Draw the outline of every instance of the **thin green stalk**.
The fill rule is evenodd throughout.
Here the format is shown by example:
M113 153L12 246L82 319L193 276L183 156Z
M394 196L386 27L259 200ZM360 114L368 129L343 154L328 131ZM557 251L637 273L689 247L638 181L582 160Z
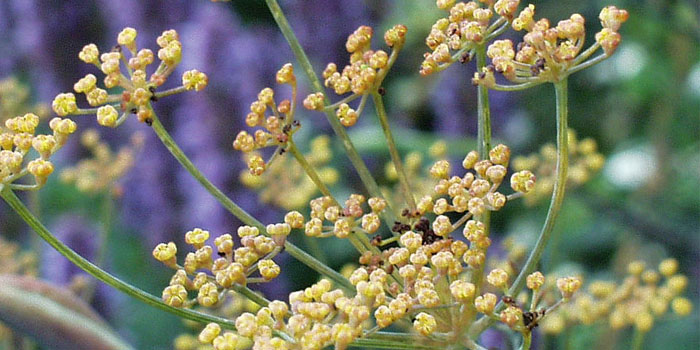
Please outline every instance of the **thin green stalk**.
M554 84L556 96L557 151L556 178L549 209L543 226L537 241L526 262L508 292L508 295L515 296L521 291L525 284L527 275L534 271L551 237L554 226L564 198L568 167L568 110L567 79L565 78ZM473 338L477 336L492 324L492 321L485 317L483 317L471 327L470 336ZM505 305L501 302L497 305L497 310L501 310Z
M164 303L161 299L146 292L108 273L84 258L78 254L59 240L52 234L46 228L28 209L15 194L15 193L8 188L4 188L0 195L17 214L45 241L70 261L83 270L104 283L146 304L183 318L203 323L215 322L228 329L235 329L235 324L233 321L223 318L206 314L192 310L172 307Z
M398 175L403 195L410 210L413 211L416 209L416 205L406 173L392 134L383 102L382 97L377 91L372 92L372 96L377 114L388 145L389 150L393 163Z
M335 203L333 204L340 206L340 205L325 184L321 179L311 164L310 165L304 156L298 149L291 136L288 141L288 150L294 157L298 162L312 181L324 196L330 197Z
M289 24L276 0L266 0L266 3L277 24L290 47L298 62L307 76L312 86L312 91L324 93L323 87L310 62ZM333 111L325 110L326 116L334 132L340 139L348 157L358 173L362 182L371 196L383 198L381 190L354 146L348 135L336 116ZM387 215L387 220L390 225L396 220L394 212L390 203L384 213ZM326 95L325 100L325 105L331 105L330 101Z
M154 112L152 127L156 134L164 145L185 169L213 196L230 212L244 223L248 225L257 227L262 233L266 233L266 230L262 223L253 217L241 208L205 177L177 145L170 135L165 129ZM295 258L320 274L327 277L342 287L349 290L354 290L352 284L343 276L293 244L288 239L285 243L285 250Z
M99 237L99 244L95 259L95 265L104 268L107 257L111 234L113 218L112 214L114 210L114 204L108 188L99 199L102 201L100 211L101 222L102 224L101 231ZM83 295L85 300L89 302L93 298L96 287L96 283L93 282L88 285Z
M288 143L288 149L299 163L309 177L316 186L321 191L323 195L331 198L335 205L341 207L339 203L322 181L313 166L307 162L303 154L299 151L291 137L290 136ZM361 235L354 231L349 239L351 243L358 251L361 254L368 250L372 247L366 235Z

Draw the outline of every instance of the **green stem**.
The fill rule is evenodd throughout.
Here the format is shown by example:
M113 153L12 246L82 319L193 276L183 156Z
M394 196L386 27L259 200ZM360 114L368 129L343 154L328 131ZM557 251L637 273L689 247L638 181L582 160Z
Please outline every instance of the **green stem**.
M527 332L523 334L523 341L519 349L522 350L529 350L531 346L532 337L532 333L531 332Z
M646 333L635 328L633 337L632 342L631 350L641 350L643 347L643 342L645 334Z
M46 228L28 209L15 194L15 193L8 188L4 188L0 195L17 214L44 240L66 258L80 268L94 277L112 287L146 304L183 318L203 323L213 322L219 324L223 327L229 329L235 329L235 323L227 319L187 309L183 309L172 307L164 303L161 299L146 292L108 273L84 258L78 254L59 240L52 234Z
M534 271L551 237L555 222L560 210L564 197L568 166L568 109L567 80L565 78L554 84L556 96L557 151L557 155L556 178L549 209L543 226L537 241L526 262L508 292L509 296L516 296L524 287L527 275ZM473 325L470 331L470 336L473 338L482 332L491 325L492 321L484 317ZM496 309L501 311L504 305L501 301Z
M235 203L205 177L177 145L170 135L164 128L155 113L153 113L153 119L152 128L161 141L170 152L187 171L213 196L230 212L244 223L244 224L257 227L262 233L266 233L266 230L262 223L253 217ZM326 265L322 263L287 240L285 243L285 250L295 258L320 274L327 277L342 287L349 290L354 290L354 288L348 280L340 274Z
M489 94L488 88L480 83L477 90L478 113L478 121L477 150L479 155L479 159L484 160L489 159L489 152L491 148L491 122L490 117ZM486 48L485 44L480 44L475 48L476 52L476 59L477 71L481 72L482 68L486 66ZM476 286L476 294L480 294L480 287L482 283L484 268L484 263L479 268L474 271L471 278L471 282ZM481 215L477 216L476 220L483 223L485 235L489 237L490 229L490 212L486 211ZM470 317L469 322L474 319ZM472 317L476 316L474 313Z
M491 148L491 128L490 113L488 88L482 84L479 84L478 89L478 143L477 147L480 159L488 159L488 154ZM481 72L483 67L486 65L486 49L485 45L480 45L476 47L477 71Z
M311 63L295 35L276 0L265 0L268 7L282 33L289 45L298 62L307 76L312 86L312 91L324 93L323 87L318 77L314 71ZM371 196L375 197L384 198L375 180L354 146L347 133L332 110L325 110L326 116L334 132L340 139L348 157L358 173L362 182ZM394 212L389 203L388 208L384 212L387 217L388 224L392 224L396 219ZM330 101L326 95L325 100L325 105L330 105Z
M410 210L414 212L416 206L408 179L405 171L389 125L387 114L383 102L382 97L377 91L372 92L372 96L377 114L386 139L390 154L398 175L403 195Z

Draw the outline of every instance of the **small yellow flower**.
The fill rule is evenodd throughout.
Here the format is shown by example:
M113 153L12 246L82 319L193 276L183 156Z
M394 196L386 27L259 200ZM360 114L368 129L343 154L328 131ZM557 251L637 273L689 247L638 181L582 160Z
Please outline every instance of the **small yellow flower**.
M163 301L170 306L177 307L182 307L187 300L187 292L184 286L178 284L174 285L170 285L163 290L162 297Z
M127 48L131 49L135 48L135 40L137 35L137 31L133 28L129 27L126 27L118 34L117 41L119 45L123 45L129 47Z
M433 316L424 312L422 312L416 315L415 320L413 324L414 329L424 336L427 336L433 333L437 327L437 322Z
M113 106L109 105L104 105L106 106L99 107L96 114L97 122L101 125L107 127L115 127L118 117L118 112Z
M54 112L60 116L64 116L68 115L77 111L77 107L75 95L71 93L61 93L56 96L52 104L52 109L53 107Z
M99 50L95 44L89 44L85 46L84 46L80 52L79 55L80 60L84 61L86 63L98 63L99 54Z
M199 70L190 70L183 73L182 78L182 83L186 90L191 90L200 91L206 87L208 83L208 78L206 74L198 71Z
M216 323L210 323L199 333L198 340L203 343L208 344L212 343L213 340L219 335L221 331L221 327Z

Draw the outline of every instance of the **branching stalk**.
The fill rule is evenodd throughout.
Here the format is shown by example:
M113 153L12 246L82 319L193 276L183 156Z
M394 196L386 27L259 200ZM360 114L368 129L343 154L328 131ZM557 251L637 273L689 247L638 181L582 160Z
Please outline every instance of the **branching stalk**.
M114 288L146 304L183 318L203 323L215 322L228 329L235 329L235 325L233 321L223 318L187 309L175 308L164 303L161 299L146 292L114 276L95 265L78 254L55 237L28 209L15 194L13 191L6 187L0 193L2 197L15 212L44 240L66 258L80 268L97 279Z
M298 62L307 76L312 86L312 91L323 93L323 87L310 62L276 0L266 0L267 5L280 30L287 41ZM382 194L375 180L354 146L347 133L333 112L333 111L325 109L326 116L334 132L340 139L348 157L358 173L363 184L371 196L383 198ZM387 217L386 221L391 224L396 220L395 215L390 202L384 212ZM326 95L325 100L325 106L332 104Z

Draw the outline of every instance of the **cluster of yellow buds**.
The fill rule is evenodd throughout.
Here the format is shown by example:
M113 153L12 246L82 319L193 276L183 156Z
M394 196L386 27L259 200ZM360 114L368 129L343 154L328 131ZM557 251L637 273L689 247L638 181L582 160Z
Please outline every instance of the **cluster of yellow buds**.
M275 101L273 88L266 87L259 92L257 100L251 103L250 110L245 119L246 124L250 127L260 127L252 135L244 130L239 132L233 142L233 148L246 154L246 162L252 175L259 176L264 172L277 157L285 152L290 137L299 129L300 125L294 118L297 90L297 81L291 64L287 63L276 73L276 80L278 84L289 84L292 89L292 98L282 100L278 105ZM270 160L264 161L258 150L277 146ZM273 113L269 117L265 115L268 110Z
M255 176L247 170L242 170L239 177L242 184L257 191L260 200L265 203L269 203L287 210L299 209L306 205L312 197L318 193L318 188L306 174L297 161L290 157L285 157L267 165L265 172L260 176ZM329 164L332 158L331 139L326 135L321 135L312 139L310 145L310 151L304 156L308 163L315 168L322 182L327 185L335 184L339 178L339 172Z
M420 75L428 75L444 69L456 61L466 62L469 58L468 50L474 48L475 44L484 43L504 29L508 22L512 21L519 4L519 0L479 1L460 2L441 0L437 0L436 4L440 9L448 11L449 15L436 21L425 41L431 52L426 52L420 70ZM498 19L492 22L494 15L499 15ZM487 7L481 7L483 2Z
M692 312L693 306L690 300L681 296L688 283L687 277L677 272L679 264L677 260L671 258L661 261L656 269L646 267L645 262L637 260L628 264L627 275L621 283L599 280L589 282L585 293L580 293L568 304L550 315L542 324L544 332L552 334L561 333L568 325L579 324L589 325L599 321L608 322L609 327L616 330L631 326L644 333L650 330L654 324L654 320L666 314L670 309L679 316L687 316Z
M95 65L105 76L103 82L106 90L97 86L98 79L94 74L88 74L74 84L74 91L85 95L90 106L99 108L91 109L81 109L77 106L75 94L69 92L57 95L52 104L53 110L60 116L75 114L96 114L98 124L109 127L115 127L124 122L129 114L136 114L139 121L151 124L153 119L153 111L150 103L162 97L187 90L201 91L207 84L208 80L205 74L195 70L188 71L183 74L181 87L158 93L156 89L164 84L181 60L183 50L176 30L166 30L156 40L160 48L157 53L160 63L154 72L148 78L146 70L155 60L155 54L149 48L138 49L136 45L137 30L127 27L118 34L116 46L109 52L101 53L95 44L89 44L83 47L78 56L83 62ZM124 90L117 94L108 94L107 89L118 87ZM124 52L129 51L129 58Z
M305 234L312 237L329 237L334 236L340 238L347 238L352 233L359 229L364 234L371 234L377 231L381 224L379 214L385 209L387 204L384 199L372 197L366 200L364 196L359 194L351 194L342 207L331 198L326 196L313 199L309 203L311 210L309 220L301 223L303 226ZM362 206L366 201L371 210L366 214ZM333 226L323 226L326 221L331 223Z
M578 139L574 130L568 129L569 169L567 183L568 188L573 188L582 185L591 179L603 167L605 160L604 156L598 152L596 142L591 138ZM556 148L552 143L543 145L539 153L532 154L527 156L520 156L513 159L512 166L516 171L521 171L525 169L533 169L538 178L538 181L533 190L528 193L525 197L525 204L532 205L549 196L553 190L555 178L556 164Z
M352 92L352 96L335 107L336 114L342 125L349 127L355 124L364 106L364 102L356 109L351 108L348 103L355 97L367 94L378 89L404 43L407 29L404 25L396 25L387 31L384 36L385 42L392 50L391 56L385 50L371 50L371 41L373 34L373 29L368 26L361 26L350 34L346 42L346 48L350 55L350 63L339 72L336 63L329 63L323 71L324 85L333 89L336 94L341 95ZM309 95L304 101L304 107L313 110L322 110L324 106L324 98L323 94L318 93Z
M513 42L507 39L494 41L487 50L487 55L492 59L492 66L483 68L482 72L476 72L472 81L476 84L484 84L491 87L495 82L493 71L499 72L510 81L521 83L536 81L555 81L567 75L569 70L575 71L577 66L581 63L600 47L604 49L604 57L612 54L621 40L618 30L621 25L628 17L627 11L618 9L614 6L609 6L601 10L600 17L603 28L596 36L596 43L582 53L582 49L585 41L585 19L579 14L572 14L569 19L559 21L556 27L550 27L549 19L543 18L538 21L534 20L535 6L530 3L512 22L512 28L518 31L524 30L528 32L523 36L523 42L514 47Z
M81 144L90 151L91 157L80 161L75 166L69 167L60 172L60 180L66 183L74 183L78 190L89 193L96 193L104 191L117 190L116 186L116 182L128 172L133 166L135 154L143 145L143 136L139 133L132 135L130 144L122 147L117 153L113 152L108 144L101 140L98 132L94 129L88 129L81 134Z
M347 38L346 48L350 54L350 63L339 72L335 63L329 63L323 73L325 87L332 88L338 96L350 92L359 95L364 94L374 87L381 70L387 68L389 61L389 54L382 50L371 51L371 41L373 34L373 29L368 26L361 26ZM399 50L405 40L406 26L397 25L385 33L386 44L394 50Z
M225 292L235 284L242 285L266 282L278 276L281 268L271 259L281 251L285 240L291 229L287 223L267 225L267 235L261 235L258 228L249 226L240 226L237 231L241 243L240 247L234 249L233 237L229 234L224 234L215 238L213 247L207 243L210 237L209 231L196 228L185 234L185 242L197 250L186 255L182 266L177 263L177 246L172 242L158 244L153 251L153 256L167 266L176 269L169 286L165 288L162 295L164 302L171 306L180 307L188 306L196 302L188 299L188 290L198 290L196 301L199 305L207 307L217 305L226 296ZM258 270L261 277L249 277ZM214 247L218 257L214 257Z
M450 176L451 170L451 163L446 160L440 160L434 163L430 169L430 175L438 181L431 194L426 195L419 200L417 206L417 211L420 216L430 212L440 216L448 212L469 213L476 216L483 214L486 210L493 211L500 210L509 198L520 196L515 194L507 196L497 191L499 187L506 178L508 165L510 158L510 149L502 143L489 150L489 159L480 159L476 151L469 152L465 157L461 165L467 171L462 177L456 176ZM534 175L528 170L522 170L512 175L510 179L511 188L518 193L527 193L534 187L535 179ZM446 227L437 235L445 237L452 231Z
M221 329L213 325L206 325L206 327L197 322L185 320L183 323L188 328L187 332L181 334L174 339L173 344L174 350L214 350L214 345L205 343L211 338L208 342L213 343L213 340L219 335L223 335L224 340L227 336L221 333ZM234 319L239 316L244 312L255 313L260 309L260 306L238 292L232 291L228 291L228 297L223 301L216 305L210 307L206 307L205 312L229 319ZM251 344L241 343L240 349L248 348ZM224 343L220 340L216 342L220 349Z
M31 112L22 116L18 116L5 121L5 126L8 130L0 132L0 185L10 185L11 188L21 190L36 190L45 184L49 175L53 172L54 168L49 158L66 143L70 134L74 133L77 127L75 123L69 119L53 118L48 125L53 131L53 135L35 135L35 131L39 123L39 117ZM14 182L29 173L33 175L35 180L35 185L14 184ZM30 161L25 166L24 162L27 155L32 148L37 151L39 157Z
M18 115L22 115L27 111L34 111L35 115L39 116L40 120L45 118L49 115L50 111L49 107L43 103L31 104L30 99L30 91L28 87L20 82L16 77L10 77L0 80L0 129L3 129L5 121Z

